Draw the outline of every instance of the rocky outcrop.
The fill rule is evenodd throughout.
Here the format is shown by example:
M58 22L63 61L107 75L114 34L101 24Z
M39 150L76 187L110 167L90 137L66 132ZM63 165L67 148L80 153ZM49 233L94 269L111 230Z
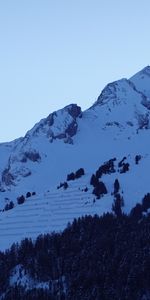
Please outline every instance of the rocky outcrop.
M13 179L14 181L14 177L10 172L9 168L6 168L2 173L2 183L3 183L7 186L14 184Z
M66 108L66 109L68 112L73 118L74 119L75 119L80 116L81 118L82 110L81 112L81 107L80 107L75 104L70 104L72 105L68 105Z
M82 114L81 107L75 104L70 104L63 109L53 113L48 116L45 120L45 126L42 127L44 131L46 127L47 129L47 137L49 138L50 142L52 142L57 139L62 140L66 143L73 144L73 142L72 137L76 135L78 127L78 125L77 118L82 117Z

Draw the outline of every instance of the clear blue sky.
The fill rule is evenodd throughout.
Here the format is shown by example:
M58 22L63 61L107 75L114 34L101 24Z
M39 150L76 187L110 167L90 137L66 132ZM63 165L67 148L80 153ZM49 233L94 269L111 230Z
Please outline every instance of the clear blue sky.
M77 103L84 109L91 105L96 99L105 85L109 82L124 77L129 77L150 63L150 42L149 38L150 24L150 0L0 0L0 7L0 126L0 141L7 141L24 135L26 131L32 127L37 121L46 116L51 112L68 104L73 102Z

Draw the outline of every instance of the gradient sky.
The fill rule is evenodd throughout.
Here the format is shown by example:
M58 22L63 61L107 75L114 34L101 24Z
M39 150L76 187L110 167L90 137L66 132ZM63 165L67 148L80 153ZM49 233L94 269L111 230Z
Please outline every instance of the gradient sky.
M150 0L0 0L0 121L0 141L8 141L24 135L26 131L42 118L47 116L49 113L70 103L78 103L84 109L90 106L97 98L104 87L107 83L124 77L128 78L141 69L150 63L150 42L149 38L150 26Z

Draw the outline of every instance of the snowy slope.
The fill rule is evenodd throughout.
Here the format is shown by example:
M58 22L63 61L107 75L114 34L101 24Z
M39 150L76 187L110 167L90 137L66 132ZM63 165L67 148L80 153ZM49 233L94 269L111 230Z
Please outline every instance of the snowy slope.
M132 77L130 79L133 84L134 82L134 84L138 90L139 91L141 91L146 97L150 98L150 66L148 66L146 67Z
M88 214L92 215L97 214L102 214L105 212L112 212L112 204L114 197L114 182L116 178L119 180L120 186L120 193L124 199L124 204L123 211L129 213L133 206L142 199L145 193L149 191L149 182L148 169L147 174L143 173L143 169L146 169L148 159L150 159L149 155L143 156L138 164L135 164L135 156L128 155L126 159L130 166L128 173L120 173L120 170L118 166L120 159L117 159L115 163L115 172L112 174L107 174L102 176L102 180L106 186L108 193L99 199L93 194L93 187L90 183L91 176L92 174L88 172L81 178L74 180L68 181L68 187L65 191L63 187L58 189L55 185L48 191L26 198L24 203L20 205L16 203L14 208L7 211L1 212L0 219L0 229L1 249L7 248L15 241L19 241L26 237L30 237L34 238L40 234L55 231L59 231L65 228L69 222L73 221L73 219Z
M149 173L150 157L149 153L150 145L150 102L149 98L150 94L150 67L146 67L141 71L128 80L122 79L107 85L102 92L93 106L83 112L79 106L72 104L58 111L51 114L46 118L37 123L31 130L27 132L26 136L10 143L0 144L0 151L1 158L0 165L0 201L0 209L3 210L6 204L14 201L14 208L9 211L0 211L0 236L3 241L1 248L8 247L13 241L17 241L26 236L36 237L38 234L54 230L62 230L72 218L87 214L103 213L111 210L114 197L112 194L114 181L118 177L123 195L125 204L123 209L127 212L138 202L140 202L142 198L149 190ZM113 157L117 157L116 164L125 156L127 157L127 161L130 165L129 171L124 174L120 174L117 164L115 173L103 176L102 179L107 187L108 193L100 199L93 202L94 197L90 183L91 176L99 166ZM68 182L69 186L67 190L57 188L60 182L66 181L67 174L75 171L81 167L85 169L85 175L81 178L72 182ZM25 203L21 205L17 205L17 197L23 194L25 195L28 191L32 192L36 191L36 195L26 199ZM140 154L142 158L137 166L135 163L135 156ZM87 192L81 191L85 186L89 188Z

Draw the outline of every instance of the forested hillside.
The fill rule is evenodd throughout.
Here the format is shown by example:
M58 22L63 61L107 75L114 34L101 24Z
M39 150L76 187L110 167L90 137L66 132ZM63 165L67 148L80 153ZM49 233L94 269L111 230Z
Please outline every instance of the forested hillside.
M85 216L76 220L64 230L61 234L55 233L39 236L35 242L30 239L23 240L20 245L14 244L9 250L4 253L0 252L0 285L1 299L5 300L14 299L29 300L33 299L68 300L101 300L124 300L128 299L137 300L146 300L150 299L150 214L141 217L137 208L132 210L129 216L122 214L118 217L112 214L106 214L100 217Z

